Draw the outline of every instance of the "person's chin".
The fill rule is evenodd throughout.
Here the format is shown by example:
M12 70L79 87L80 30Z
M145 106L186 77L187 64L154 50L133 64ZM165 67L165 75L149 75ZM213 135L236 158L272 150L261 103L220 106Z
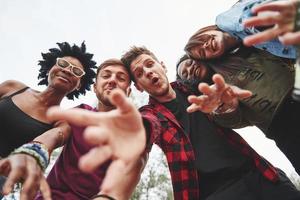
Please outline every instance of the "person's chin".
M103 104L107 106L113 106L109 99L104 99Z

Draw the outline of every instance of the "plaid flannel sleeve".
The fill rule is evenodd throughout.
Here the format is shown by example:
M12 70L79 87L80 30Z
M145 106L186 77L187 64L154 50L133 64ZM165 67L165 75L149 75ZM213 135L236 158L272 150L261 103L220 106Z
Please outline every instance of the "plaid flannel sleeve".
M159 135L161 131L160 121L159 120L151 108L145 106L139 109L142 116L144 125L146 130L147 138L147 142L146 151L149 152L150 152L151 148L153 143L157 142L157 138L159 138Z

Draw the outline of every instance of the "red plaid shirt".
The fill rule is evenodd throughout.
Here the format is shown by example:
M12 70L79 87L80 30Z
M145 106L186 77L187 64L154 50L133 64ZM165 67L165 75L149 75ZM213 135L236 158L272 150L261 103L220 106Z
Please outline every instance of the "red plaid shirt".
M148 129L148 144L147 149L150 150L153 143L157 144L163 151L166 155L171 176L173 187L174 196L175 200L199 199L200 191L198 180L200 179L194 164L195 160L195 156L191 142L187 135L173 114L164 106L153 98L150 97L149 104L139 109L141 113ZM231 129L220 127L216 125L219 134L232 145L238 149L242 154L251 158L257 168L262 174L267 179L274 182L278 180L278 175L276 169L249 146L247 142L238 134ZM187 93L187 91L182 84L175 82L171 84L173 88L178 88L182 93Z

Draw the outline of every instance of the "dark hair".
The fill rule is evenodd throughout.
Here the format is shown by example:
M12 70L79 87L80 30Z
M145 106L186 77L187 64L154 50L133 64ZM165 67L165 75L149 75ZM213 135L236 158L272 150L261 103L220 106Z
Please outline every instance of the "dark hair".
M114 58L110 58L112 59L108 59L101 63L97 70L96 75L96 81L98 76L98 75L100 71L104 68L108 66L115 65L120 65L125 67L127 72L129 73L123 62L121 60ZM131 82L131 80L128 81Z
M205 41L209 40L206 37L212 37L208 35L208 36L205 37L204 35L203 33L207 31L215 30L222 31L216 25L212 25L210 26L204 27L198 30L195 34L191 36L186 45L184 49L188 56L191 57L191 52L190 54L191 49L192 49L197 46L201 45L205 43L204 41Z
M190 59L188 55L187 54L183 54L185 55L181 56L179 60L177 61L176 66L176 77L177 81L179 79L181 79L179 75L178 74L178 69L180 64L184 61L188 59Z
M205 60L205 61L196 60L191 58L186 54L184 54L179 60L176 65L176 81L177 81L185 85L189 91L193 93L193 94L200 95L201 93L200 91L199 93L198 87L199 83L204 82L210 85L214 83L212 81L211 79L212 75L216 73L215 72L210 63L214 61L208 60L210 61ZM194 79L184 80L178 75L178 71L179 65L187 59L190 59L199 64L206 65L207 67L208 73L211 73L211 76L207 77L207 79L201 80L196 78Z
M57 58L68 56L74 57L80 61L84 68L85 74L81 79L81 84L79 89L72 92L67 95L67 99L74 99L74 95L77 99L80 94L85 94L86 90L90 90L90 85L94 82L93 79L95 77L95 73L93 69L97 68L96 66L96 62L92 60L93 54L86 52L86 46L83 41L80 47L74 44L72 46L66 42L56 43L59 48L53 48L49 49L49 52L45 53L41 53L43 60L39 60L38 64L41 66L39 72L38 79L41 79L38 85L48 85L48 73L51 68L55 65Z
M130 69L130 66L133 60L134 60L139 56L143 54L149 55L150 56L157 61L158 61L157 57L149 50L144 46L140 47L134 46L132 46L126 53L122 55L121 60L124 64L126 69L127 69L132 80L135 82L134 76L133 75Z

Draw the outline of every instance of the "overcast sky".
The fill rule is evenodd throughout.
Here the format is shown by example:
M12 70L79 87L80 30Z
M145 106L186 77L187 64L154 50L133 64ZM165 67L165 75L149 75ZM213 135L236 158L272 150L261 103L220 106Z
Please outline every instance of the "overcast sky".
M33 88L41 90L45 88L37 86L38 67L37 62L41 57L40 53L45 52L50 48L56 47L56 42L69 41L67 42L79 44L86 40L87 50L95 55L95 60L99 63L106 59L114 57L119 58L131 45L144 45L154 52L160 60L164 61L168 69L168 75L171 82L175 78L175 63L183 53L183 48L189 37L200 27L213 24L217 14L229 8L237 0L212 0L208 1L192 0L93 0L1 0L0 5L0 82L10 79L19 80ZM242 134L255 149L274 164L289 173L293 172L292 166L270 140L266 140L264 136L254 127L241 130ZM95 103L95 96L91 92L74 102L63 101L62 106L71 107L76 105L80 102L91 104Z

